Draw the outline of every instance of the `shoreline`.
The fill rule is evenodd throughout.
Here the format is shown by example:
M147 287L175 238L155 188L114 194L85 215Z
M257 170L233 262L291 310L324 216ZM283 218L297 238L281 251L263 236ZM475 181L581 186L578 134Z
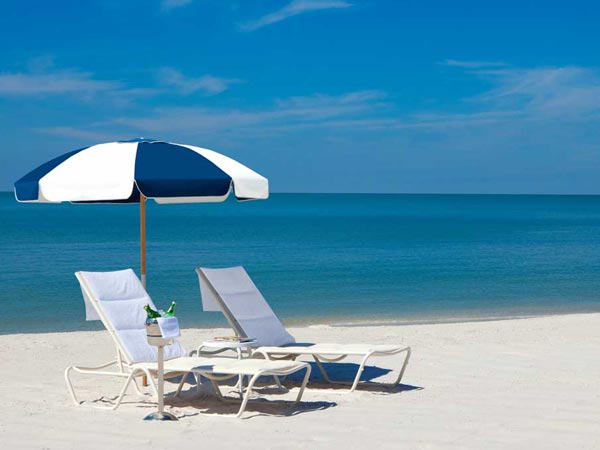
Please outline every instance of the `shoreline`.
M304 322L300 319L293 320L283 319L283 325L292 328L353 328L386 327L400 327L426 325L435 325L513 321L554 317L573 316L583 316L600 314L597 310L588 311L536 313L505 316L463 317L444 317L420 319L420 318L401 320L394 319L390 320L356 321L344 320L337 322L330 322L316 321ZM0 330L0 337L19 335L35 335L63 333L92 333L106 330L99 321L94 323L95 329L44 330L36 331L19 331L3 333ZM204 326L181 326L181 330L199 330L230 329L226 323L217 323Z
M375 322L357 322L325 324L320 324L304 325L309 327L314 326L347 327L367 327L390 326L431 325L491 322L533 319L562 316L572 316L600 314L600 311L585 311L583 312L566 312L530 314L507 316L473 317L453 317L434 319L395 320Z

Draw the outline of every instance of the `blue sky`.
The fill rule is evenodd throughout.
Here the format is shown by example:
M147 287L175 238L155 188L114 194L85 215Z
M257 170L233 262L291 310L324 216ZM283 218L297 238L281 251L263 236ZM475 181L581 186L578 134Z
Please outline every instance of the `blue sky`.
M0 190L11 190L12 182L47 159L70 150L100 142L145 136L213 148L246 163L269 178L274 192L600 193L600 6L592 2L512 1L495 2L465 1L288 0L240 1L218 0L71 1L29 2L4 0L0 17Z

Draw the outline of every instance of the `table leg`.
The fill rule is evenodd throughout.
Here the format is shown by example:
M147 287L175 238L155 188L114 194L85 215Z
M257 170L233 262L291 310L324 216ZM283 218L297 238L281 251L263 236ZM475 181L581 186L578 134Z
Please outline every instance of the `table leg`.
M149 415L145 417L145 420L178 420L175 416L169 413L164 413L164 355L163 346L158 346L158 375L158 384L157 388L158 392L158 411Z

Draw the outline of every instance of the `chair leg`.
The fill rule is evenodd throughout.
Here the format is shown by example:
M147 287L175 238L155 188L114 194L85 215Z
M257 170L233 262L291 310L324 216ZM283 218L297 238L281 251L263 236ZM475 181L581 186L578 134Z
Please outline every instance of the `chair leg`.
M132 381L136 392L139 396L143 396L144 394L144 393L140 388L138 384L137 378L134 378Z
M219 387L217 382L215 380L209 379L210 382L212 387L215 392L215 393L219 399L220 400L222 401L224 398Z
M129 376L128 376L126 381L120 393L116 403L116 404L110 409L115 410L119 407L124 396L130 383L136 374L137 373L133 370Z
M73 401L76 405L80 405L82 403L77 399L74 388L70 379L70 373L73 369L72 365L65 370L64 375L67 386L70 393Z
M317 366L323 377L328 383L333 384L334 382L329 377L325 369L317 355L312 355L317 365Z
M250 380L247 387L239 410L236 416L238 418L240 418L245 410L247 404L252 391L252 389L254 385L257 380L261 375L260 373L256 373Z
M302 396L310 377L311 371L311 366L308 364L306 364L305 369L305 375L298 394L294 403L296 404L301 400Z
M356 375L353 383L351 387L350 392L353 392L356 388L357 387L365 365L368 359L369 359L371 355L369 352L363 359L360 364Z
M179 396L184 385L190 372L186 372L186 373L182 375L182 378L178 386L177 390L175 394L176 397L180 397Z
M395 387L399 385L402 379L407 366L411 355L411 348L407 346L406 351L406 356L402 365L401 369L397 378L395 382L391 384L390 383L390 387Z

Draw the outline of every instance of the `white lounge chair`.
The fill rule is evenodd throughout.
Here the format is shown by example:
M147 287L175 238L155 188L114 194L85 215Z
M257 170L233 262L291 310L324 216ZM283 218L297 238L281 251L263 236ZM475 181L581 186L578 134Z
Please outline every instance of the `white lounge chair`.
M145 327L146 314L142 307L147 304L156 308L132 269L112 272L77 272L76 276L80 283L85 302L87 320L101 320L115 342L117 349L117 358L97 367L69 366L65 372L65 379L73 400L77 405L81 404L76 395L70 377L72 371L80 373L127 378L114 405L108 409L118 408L132 380L138 394L142 394L134 378L146 375L154 392L158 396L154 377L157 373L157 349L147 343ZM201 375L210 380L219 398L224 399L215 381L231 379L242 375L249 376L250 380L240 406L237 417L243 414L253 387L258 378L264 376L282 376L306 369L306 375L295 402L299 402L310 375L310 366L289 361L285 362L267 361L263 359L204 358L187 357L183 347L176 341L171 345L164 347L164 365L165 377L183 376L175 395L180 393L189 373Z
M289 334L272 310L243 267L213 269L207 268L197 268L204 311L222 311L234 331L240 336L256 338L258 347L253 350L253 354L260 354L270 360L294 359L302 355L307 355L313 357L325 380L330 383L351 384L350 393L356 389L366 363L372 357L389 356L401 353L406 354L398 375L394 382L385 384L390 387L395 387L400 383L411 354L410 347L402 345L333 344L297 343L293 336ZM338 362L349 356L363 357L353 382L332 381L321 362ZM362 384L384 384L363 382Z

